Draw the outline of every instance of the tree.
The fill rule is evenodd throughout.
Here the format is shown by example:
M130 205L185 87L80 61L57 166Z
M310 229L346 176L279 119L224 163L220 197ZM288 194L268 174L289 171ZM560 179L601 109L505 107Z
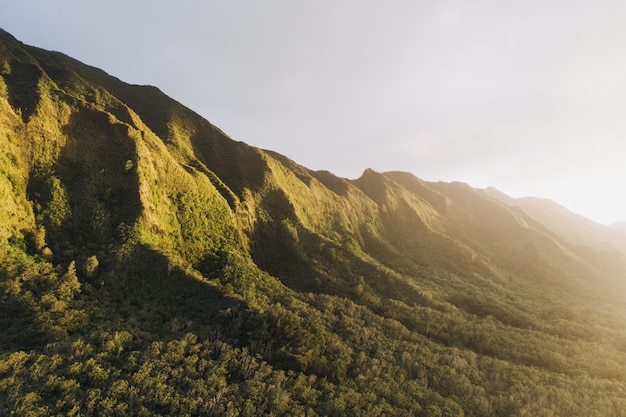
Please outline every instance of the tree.
M92 278L96 276L99 265L99 262L96 255L91 255L93 256L88 257L85 261L83 269L85 274L88 278Z

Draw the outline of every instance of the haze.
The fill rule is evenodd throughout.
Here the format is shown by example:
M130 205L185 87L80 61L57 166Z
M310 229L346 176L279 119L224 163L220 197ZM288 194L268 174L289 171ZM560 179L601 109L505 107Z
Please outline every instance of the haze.
M349 178L358 177L365 168L408 171L425 180L464 181L476 187L494 186L515 197L530 195L549 198L589 218L605 224L626 219L626 140L626 56L621 49L626 39L626 3L617 1L434 2L418 1L264 1L131 1L88 2L81 0L36 1L24 0L3 5L0 26L27 44L60 51L128 82L154 85L208 119L234 138L258 147L275 150L312 169L324 169Z

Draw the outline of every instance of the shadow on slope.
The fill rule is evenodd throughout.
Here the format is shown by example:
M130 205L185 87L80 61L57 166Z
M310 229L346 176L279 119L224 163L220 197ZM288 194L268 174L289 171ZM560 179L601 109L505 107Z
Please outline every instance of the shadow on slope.
M129 250L125 249L120 262L105 279L103 284L115 306L107 311L115 315L108 321L124 323L150 334L161 334L179 336L189 330L203 334L215 329L219 318L220 311L229 308L244 308L240 300L226 295L213 284L199 275L186 272L183 267L172 264L171 259L145 245L137 244Z
M348 180L338 177L331 173L332 172L321 170L323 171L310 171L310 174L323 184L327 188L336 194L340 196L346 196L349 190L350 184Z
M38 167L30 174L27 187L29 199L34 202L38 220L46 229L54 252L59 260L64 259L68 261L86 250L97 250L103 244L110 244L120 239L120 227L133 224L141 214L138 177L135 167L137 156L129 128L126 124L112 122L108 113L82 108L71 115L68 124L62 127L65 138L65 142L59 152L58 159L49 161L49 165Z
M42 74L41 70L35 65L18 61L13 61L3 75L6 83L9 97L9 103L17 113L21 115L23 122L27 123L34 112L37 104L39 102L40 94L38 84Z

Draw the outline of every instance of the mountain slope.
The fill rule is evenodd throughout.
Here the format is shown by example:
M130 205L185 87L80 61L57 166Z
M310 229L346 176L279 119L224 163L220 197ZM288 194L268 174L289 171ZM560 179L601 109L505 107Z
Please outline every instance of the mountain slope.
M592 246L600 250L626 252L626 235L616 227L610 227L599 224L574 213L559 205L549 200L531 197L520 198L514 199L492 188L484 191L510 206L517 206L544 225L554 233L573 244L583 246Z
M626 231L626 222L622 222L617 222L610 225L612 228L622 231Z
M279 154L236 142L210 123L153 87L130 85L61 54L23 45L5 32L0 32L0 281L0 408L21 415L79 414L212 415L599 415L619 415L626 406L622 393L626 387L624 280L626 265L618 253L602 252L561 235L547 220L461 183L427 183L408 173L366 170L360 178L348 181L323 171L312 171Z

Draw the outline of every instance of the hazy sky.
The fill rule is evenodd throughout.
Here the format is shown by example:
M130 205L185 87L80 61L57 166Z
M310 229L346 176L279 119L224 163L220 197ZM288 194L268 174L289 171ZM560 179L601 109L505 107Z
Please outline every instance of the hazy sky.
M100 1L78 0L1 0L0 26L27 44L60 51L130 83L154 85L210 120L233 138L266 149L275 150L312 169L324 169L349 178L358 178L364 169L409 171L426 180L463 181L475 187L494 186L515 197L530 195L550 198L581 214L605 224L626 218L626 1L529 0L513 2L478 0L465 1L367 0L280 1L130 0Z

